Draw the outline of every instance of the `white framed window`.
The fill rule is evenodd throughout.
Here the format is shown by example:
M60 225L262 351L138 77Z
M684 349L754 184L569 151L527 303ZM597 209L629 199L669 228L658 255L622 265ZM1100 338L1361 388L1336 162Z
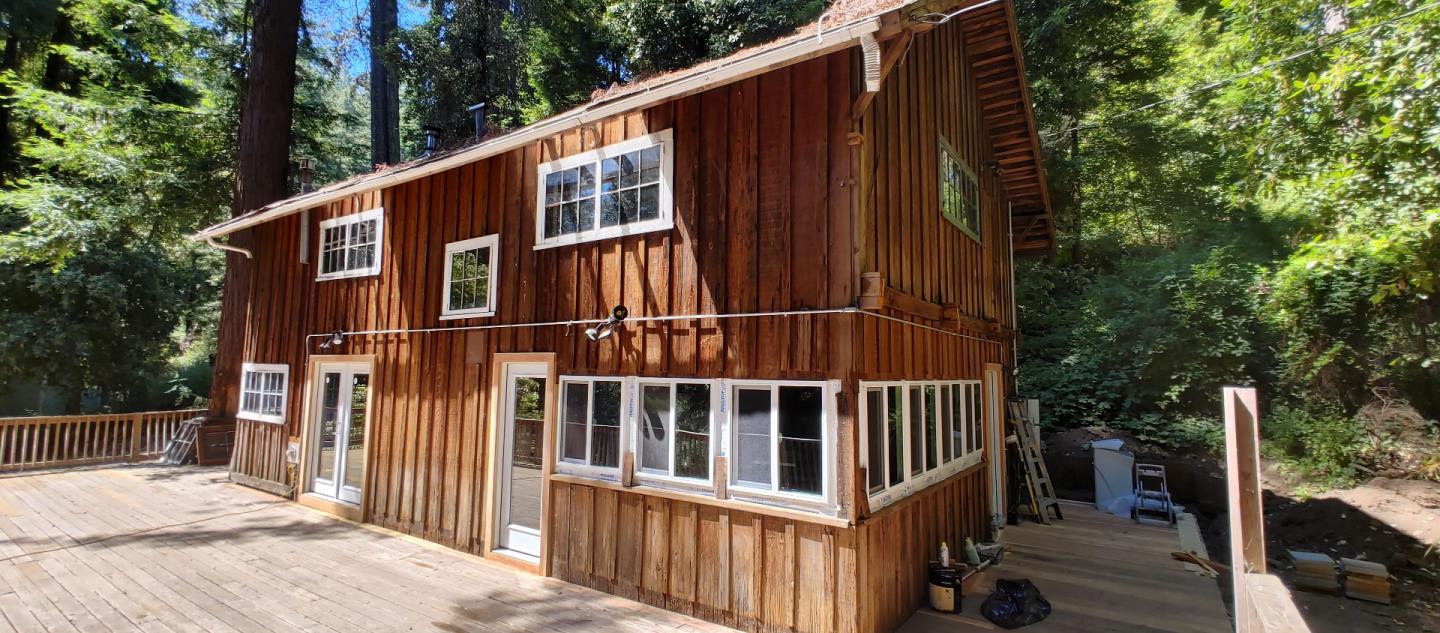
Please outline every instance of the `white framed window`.
M375 208L367 211L325 220L320 223L320 233L319 264L317 280L350 278L375 275L380 272L383 247L384 208Z
M831 505L835 431L831 389L823 382L782 381L776 382L737 382L730 385L730 489L732 496L760 495L806 504Z
M866 473L866 488L872 509L883 507L980 462L983 457L980 381L890 381L860 383L861 454Z
M498 233L447 244L445 250L444 284L441 315L441 320L493 316L495 312L495 275L498 259Z
M560 378L560 448L558 452L557 471L618 481L621 457L627 438L623 423L627 406L627 391L624 378L573 377L568 376Z
M673 168L673 132L669 129L539 165L536 207L536 250L540 249L673 228L672 178Z
M717 425L718 394L713 381L705 380L662 379L640 378L637 382L637 421L634 434L637 479L708 488L713 486L712 465L718 449Z
M964 161L959 158L958 154L942 135L939 139L940 151L940 208L943 216L962 231L978 242L980 238L980 186L975 173Z
M237 417L244 419L275 424L284 424L286 410L289 372L288 365L244 363L242 369L239 411Z

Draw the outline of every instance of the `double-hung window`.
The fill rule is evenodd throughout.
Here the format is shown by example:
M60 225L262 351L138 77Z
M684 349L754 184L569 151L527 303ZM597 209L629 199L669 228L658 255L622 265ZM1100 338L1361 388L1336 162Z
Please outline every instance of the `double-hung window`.
M731 486L733 492L751 491L813 502L828 502L831 451L830 440L833 436L823 383L784 383L738 384L733 387Z
M715 440L715 395L712 383L707 381L655 380L641 378L638 383L640 406L638 411L636 463L637 477L671 480L676 483L709 485L712 480L711 467L717 446Z
M672 130L666 130L539 165L536 207L537 249L673 228L671 177L673 169Z
M451 319L491 316L495 313L495 274L498 258L498 235L491 235L446 244L445 251L445 273L441 319Z
M879 508L979 462L981 458L980 385L979 381L895 381L897 382L861 382L862 456L866 470L866 485L872 508Z
M287 400L288 378L288 366L283 364L263 364L245 363L242 367L240 405L237 417L244 419L276 424L284 424Z
M955 150L942 136L939 140L940 170L940 207L943 216L962 231L977 241L980 241L980 186L974 171L960 158Z
M560 380L561 405L560 409L561 431L558 471L617 479L624 443L623 421L625 408L625 392L623 379L564 377Z
M380 272L383 244L384 209L377 208L363 212L322 221L320 225L320 253L317 279L323 280L376 275Z

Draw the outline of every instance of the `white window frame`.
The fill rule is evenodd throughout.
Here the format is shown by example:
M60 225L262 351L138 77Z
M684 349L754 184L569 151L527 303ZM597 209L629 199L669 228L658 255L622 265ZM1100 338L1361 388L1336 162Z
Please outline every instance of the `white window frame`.
M559 414L555 442L556 471L561 473L618 482L620 478L620 470L624 463L624 455L630 445L631 425L629 421L631 414L631 380L625 377L603 376L559 376L558 405ZM615 382L620 384L621 398L619 417L620 428L619 447L620 454L615 467L597 466L590 463L593 433L594 401L595 382ZM582 383L587 385L587 416L585 430L585 461L564 458L565 409L567 402L565 396L566 384Z
M496 287L499 245L497 233L484 236L448 243L445 248L444 259L444 277L440 320L446 320L485 317L493 316L496 311ZM453 254L481 248L489 248L487 292L485 305L477 308L450 309Z
M982 241L980 235L983 212L983 198L980 181L976 173L945 138L942 134L939 138L940 149L938 171L939 171L938 204L942 217L978 243ZM971 227L966 224L964 218L953 217L945 212L945 191L948 178L947 167L947 158L959 167L960 171L973 182L975 189L975 226ZM961 190L961 213L965 213L964 205L967 203Z
M727 380L725 395L727 403L737 402L736 393L741 389L769 389L771 394L771 465L769 489L738 481L738 472L740 465L737 459L729 458L728 489L732 498L793 507L813 511L829 511L835 508L836 441L837 436L835 395L839 390L837 385L826 381L762 380ZM778 392L780 387L820 387L822 400L821 413L821 493L813 494L779 490L779 421ZM738 450L739 423L735 419L738 409L731 405L726 412L727 456Z
M709 492L713 492L715 479L714 465L723 439L720 431L719 414L721 398L719 381L706 379L684 379L635 377L633 381L634 418L629 425L631 442L630 449L635 456L635 477L637 481L654 484L660 487L668 487ZM708 410L709 436L709 451L705 479L675 476L675 435L677 431L674 423L676 387L681 384L697 384L709 386L710 402ZM671 414L668 445L668 473L663 473L646 470L643 463L642 450L643 435L640 431L639 424L644 405L643 389L647 386L669 386Z
M243 363L239 387L239 398L236 417L242 419L272 424L284 424L288 405L289 377L289 366L284 364ZM269 415L243 409L246 391L246 379L248 375L253 373L261 373L268 374L277 373L281 374L282 388L280 394L280 415ZM260 394L263 407L263 396L267 394L263 389L259 392L250 392Z
M674 153L672 128L538 165L536 185L536 198L534 202L536 237L535 250L539 250L618 237L672 229L674 225L673 186L673 167ZM661 145L661 169L658 200L659 218L611 227L599 227L600 208L598 180L594 199L594 213L596 228L545 239L545 178L550 173L593 163L598 178L603 159L647 148L657 144Z
M384 210L382 206L362 212L346 215L322 221L317 236L316 260L317 281L352 278L378 275L381 271L384 251ZM342 226L348 227L372 219L376 222L374 261L369 267L328 272L323 272L325 263L324 237L327 229ZM349 240L350 230L344 230L345 245L341 247L341 252L347 254L350 247Z
M983 400L980 380L941 380L937 381L860 381L858 411L861 465L867 469L866 481L862 482L872 510L880 509L982 462L983 448L975 446L973 440L977 425L983 433ZM944 405L938 406L935 436L926 438L920 456L911 454L911 419L919 415L920 428L924 430L924 387L935 386L937 404L942 399L946 386L962 392L962 411L952 411L951 428L958 422L962 431L961 451L945 461L943 445L937 449L937 467L912 474L910 467L914 459L924 460L927 442L949 442L951 438L944 438ZM880 453L883 463L876 465L869 464L870 442L875 441L869 434L868 388L880 388L887 399L889 387L900 387L902 414L901 482L893 485L888 482L889 452L883 444ZM881 468L884 486L878 491L871 492L868 475L872 468ZM922 411L912 411L909 394L911 387L920 387L922 395ZM969 398L973 395L982 405L980 419L971 420ZM888 401L885 416L895 404Z

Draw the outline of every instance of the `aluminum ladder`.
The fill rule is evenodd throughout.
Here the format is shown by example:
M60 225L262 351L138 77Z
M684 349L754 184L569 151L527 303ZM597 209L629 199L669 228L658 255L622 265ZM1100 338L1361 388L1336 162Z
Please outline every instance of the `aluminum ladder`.
M1037 421L1025 416L1021 403L1010 401L1008 418L1016 433L1007 442L1013 440L1019 452L1029 494L1029 503L1031 511L1041 523L1048 524L1052 521L1048 511L1053 511L1055 520L1063 520L1063 515L1046 465L1043 458L1042 447Z

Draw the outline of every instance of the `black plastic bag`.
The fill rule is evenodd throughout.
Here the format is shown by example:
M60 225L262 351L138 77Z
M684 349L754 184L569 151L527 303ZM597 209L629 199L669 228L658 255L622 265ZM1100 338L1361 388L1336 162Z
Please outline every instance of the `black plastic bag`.
M1013 580L1001 579L996 581L995 590L982 604L981 612L987 620L1005 629L1014 629L1044 620L1051 612L1051 605L1040 593L1037 587L1027 579Z

